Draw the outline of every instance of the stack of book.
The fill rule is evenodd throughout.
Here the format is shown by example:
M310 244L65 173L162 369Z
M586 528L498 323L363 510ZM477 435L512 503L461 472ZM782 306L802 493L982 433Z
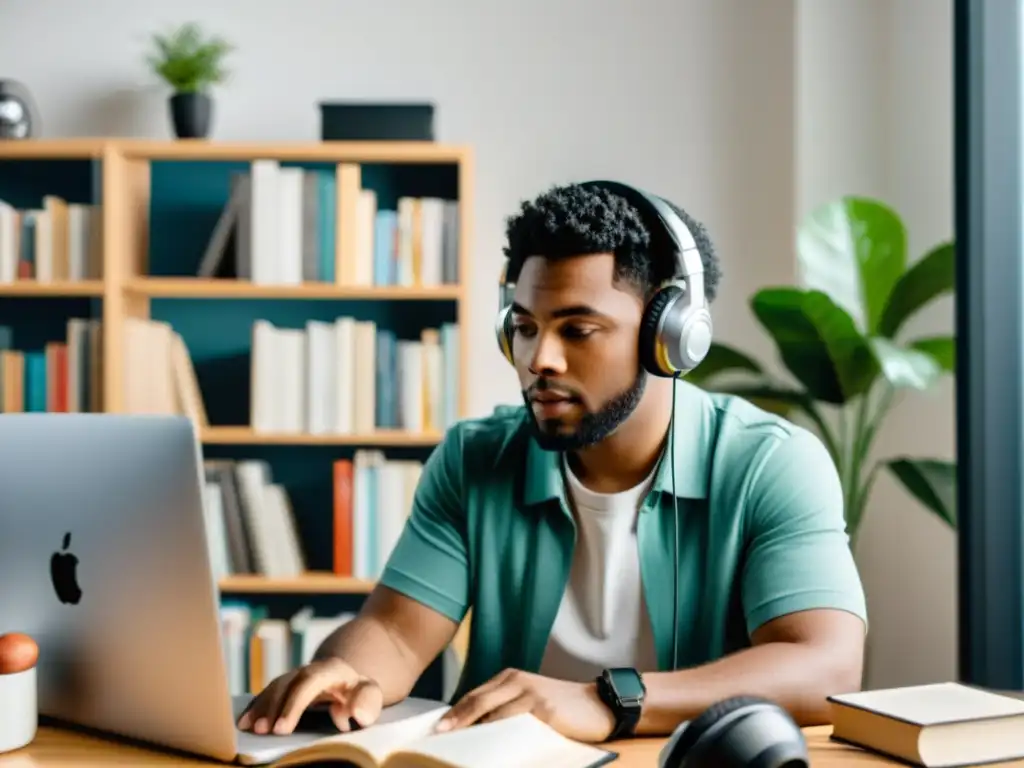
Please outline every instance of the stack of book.
M229 197L216 224L196 274L201 277L231 276L265 285L296 285L309 281L351 286L436 286L458 283L459 201L433 197L399 196L394 210L381 208L375 190L360 188L354 200L339 200L336 171L283 166L272 158L252 161L249 172L232 174ZM353 225L343 230L338 225L349 216Z
M379 428L421 433L441 432L457 420L459 391L458 326L454 323L423 330L418 340L398 339L393 331L377 327L376 323L342 316L333 322L308 321L304 328L280 328L263 319L253 324L251 371L251 426L256 433L365 434Z
M352 618L353 614L345 612L334 616L318 617L310 607L304 607L287 619L270 618L264 607L225 601L220 608L220 618L229 685L232 695L259 692L273 679L309 661L318 647L332 632Z
M48 342L40 349L20 349L16 347L13 331L9 326L0 326L0 413L32 412L102 412L102 337L100 320L88 318L70 318L67 323L65 340Z
M218 580L234 574L257 574L270 578L295 578L306 572L306 560L290 499L285 488L274 481L269 463L259 460L234 461L206 459L204 463L205 479L203 495L206 535L214 578Z
M292 505L286 488L274 481L269 463L261 460L234 460L206 459L205 466L204 505L207 539L214 578L218 580L234 575L257 575L272 579L293 579L307 574L307 562ZM371 581L378 578L399 537L412 508L415 489L423 469L421 461L389 459L379 450L357 450L351 458L333 462L333 515L332 570L335 575Z
M424 466L420 461L388 459L380 450L357 450L352 459L339 459L333 463L333 571L336 575L373 581L379 578L412 510L415 492Z
M38 209L18 209L0 198L0 284L28 279L44 282L60 280L71 281L100 278L102 271L101 226L101 209L94 205L71 203L56 195L45 195L43 199L43 207Z

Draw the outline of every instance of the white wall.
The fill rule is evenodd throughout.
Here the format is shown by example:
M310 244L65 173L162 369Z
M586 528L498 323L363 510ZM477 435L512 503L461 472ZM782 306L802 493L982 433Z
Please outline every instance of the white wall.
M851 191L887 197L907 218L914 253L950 233L950 0L777 0L766 4L743 0L536 0L498 4L453 0L341 3L334 0L213 0L176 2L0 0L0 75L25 81L40 104L46 135L169 135L164 91L149 80L142 58L150 31L193 18L237 43L233 82L218 91L214 139L315 139L318 135L317 101L325 98L432 99L438 103L438 139L472 144L477 154L471 402L474 415L519 398L516 380L494 349L492 323L504 219L520 201L553 183L595 176L621 177L664 193L707 223L724 262L725 279L715 315L719 337L771 360L772 350L750 314L746 299L761 285L793 281L793 227L798 216L825 199ZM884 477L877 486L859 552L873 620L869 684L952 677L954 670L954 538ZM952 455L952 387L931 398L914 398L895 412L879 441L880 455L904 450ZM922 321L924 328L949 328L952 309L943 306Z
M163 90L151 87L142 59L149 32L194 18L238 44L232 84L219 90L214 139L317 139L317 101L325 98L432 99L438 103L438 139L474 145L477 156L471 406L474 414L488 412L496 402L519 402L517 379L497 354L492 331L504 220L521 200L557 182L600 176L621 177L665 194L707 223L728 269L717 323L722 337L763 350L744 299L766 280L790 280L792 200L792 26L788 3L753 4L738 0L648 0L626 3L615 0L534 0L512 3L470 3L459 0L390 0L386 2L181 0L174 3L106 0L70 4L63 0L0 1L0 74L25 81L39 101L47 136L98 134L169 136Z
M911 258L952 235L953 192L952 129L952 17L950 0L859 0L798 0L797 67L798 76L797 209L802 216L812 207L836 195L854 193L878 196L893 205L907 223ZM888 474L877 480L858 546L858 560L867 591L872 626L866 685L874 687L956 678L956 536L903 491ZM892 412L876 441L875 458L897 455L955 457L954 386L949 379L937 391L925 395L909 392ZM953 302L945 299L921 314L906 329L907 334L924 335L953 332Z

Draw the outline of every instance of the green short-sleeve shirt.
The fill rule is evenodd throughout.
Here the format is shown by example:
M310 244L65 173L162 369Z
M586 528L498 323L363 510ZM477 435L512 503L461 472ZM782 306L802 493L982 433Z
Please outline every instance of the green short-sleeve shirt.
M677 659L679 668L702 664L749 645L750 634L763 623L790 612L818 608L841 609L866 619L865 597L845 530L842 490L834 464L818 436L738 397L709 393L685 382L677 382L673 462L667 450L638 516L637 533L641 576L660 671L673 667L673 601L677 609ZM537 671L568 579L576 532L563 483L558 454L541 449L532 437L525 407L500 407L489 417L462 421L451 428L425 465L408 522L385 567L380 582L459 622L473 608L468 654L456 697L508 667ZM672 536L678 534L678 569L674 569Z

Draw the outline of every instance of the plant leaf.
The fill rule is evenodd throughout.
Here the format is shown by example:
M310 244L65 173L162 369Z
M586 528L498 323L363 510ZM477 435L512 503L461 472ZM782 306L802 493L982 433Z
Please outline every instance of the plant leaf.
M686 377L689 382L701 385L718 374L736 371L760 375L764 372L761 367L755 360L744 353L732 347L719 343L712 343L707 355L697 368L690 372Z
M906 233L902 222L897 214L883 203L867 198L848 196L816 208L802 224L797 234L797 250L802 282L808 288L824 292L852 318L854 326L863 335L874 335L892 289L904 273L906 262Z
M222 63L223 58L234 49L225 39L216 36L204 39L200 25L189 21L168 34L154 34L152 39L155 50L146 58L155 74L162 78L177 92L196 92L225 80L228 74Z
M934 357L923 351L898 345L890 340L880 337L871 338L870 343L885 379L895 388L909 388L923 390L930 388L942 373L942 367Z
M957 528L957 465L952 462L930 459L915 459L907 457L899 457L886 462L889 469L908 491L931 511L953 528Z
M936 336L917 339L909 343L908 346L931 356L946 373L955 373L956 361L956 339L951 336Z
M952 242L939 245L924 256L902 275L890 294L877 330L879 334L890 338L894 337L905 321L924 305L943 294L953 291L955 284L955 246Z
M772 337L784 364L814 399L834 404L841 404L867 390L880 369L873 352L866 340L857 330L851 317L826 294L820 291L794 288L767 288L756 293L752 299L752 308L759 321Z

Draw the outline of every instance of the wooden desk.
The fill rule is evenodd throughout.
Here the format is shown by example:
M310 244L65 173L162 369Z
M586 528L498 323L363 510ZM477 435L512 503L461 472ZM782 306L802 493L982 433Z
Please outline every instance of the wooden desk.
M217 763L150 750L68 730L50 727L41 727L34 743L23 749L0 756L0 768L102 768L119 765L140 768L155 768L209 766ZM862 751L831 742L828 738L829 727L806 728L814 768L839 768L843 766L899 765ZM621 757L611 764L612 768L655 768L659 751L663 743L663 739L640 739L618 742L615 747Z

